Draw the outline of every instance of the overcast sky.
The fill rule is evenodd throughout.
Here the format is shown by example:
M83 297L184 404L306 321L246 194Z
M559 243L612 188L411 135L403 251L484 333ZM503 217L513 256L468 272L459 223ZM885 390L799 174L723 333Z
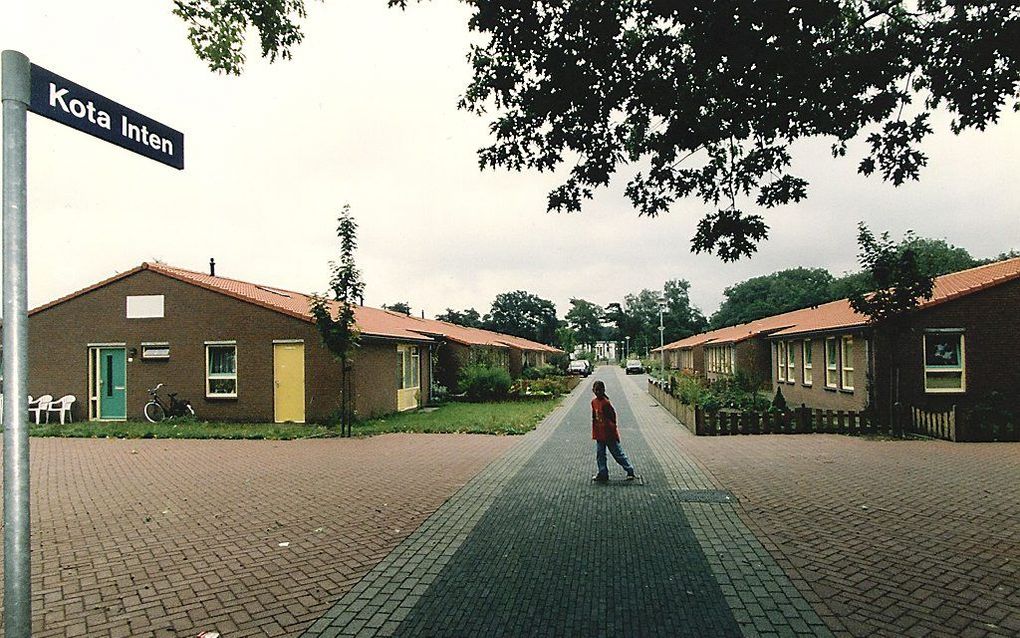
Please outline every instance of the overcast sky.
M1011 113L989 131L952 136L942 116L926 147L931 161L920 182L898 188L855 174L859 156L832 160L827 141L796 146L794 170L811 181L808 201L766 212L772 235L753 258L732 264L689 252L689 243L705 206L691 199L658 219L639 218L622 195L626 174L577 214L546 213L545 198L557 176L477 169L476 149L488 144L487 121L457 110L455 103L469 81L467 6L441 0L392 11L380 0L310 2L304 41L291 61L268 64L254 48L241 78L213 75L192 53L183 23L171 14L171 2L79 2L16 2L0 25L0 46L20 50L36 63L185 133L186 170L175 170L37 116L29 115L29 298L30 308L151 259L201 271L214 256L221 275L307 292L324 289L337 247L333 234L339 207L350 202L360 227L358 256L370 305L406 301L430 317L448 307L487 310L495 294L520 288L554 301L561 316L574 296L605 304L676 277L691 281L693 301L708 314L717 308L726 285L791 266L820 266L838 274L856 267L856 222L899 235L907 229L961 246L981 258L1020 246L1020 116Z

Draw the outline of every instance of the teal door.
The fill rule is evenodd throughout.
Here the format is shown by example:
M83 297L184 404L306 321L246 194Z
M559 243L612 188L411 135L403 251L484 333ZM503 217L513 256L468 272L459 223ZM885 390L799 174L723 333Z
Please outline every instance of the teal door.
M100 348L98 353L99 359L99 378L98 382L99 394L99 418L103 420L111 420L126 419L126 353L125 348Z

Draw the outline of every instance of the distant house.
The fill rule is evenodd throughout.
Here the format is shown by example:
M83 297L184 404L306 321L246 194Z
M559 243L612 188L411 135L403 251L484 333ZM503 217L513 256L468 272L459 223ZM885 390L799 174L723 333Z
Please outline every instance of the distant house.
M770 358L769 345L765 338L768 334L789 325L779 318L767 318L702 333L665 345L662 350L666 353L668 365L674 369L680 369L699 374L712 381L738 374L744 375L753 385L768 386L770 379Z
M597 360L614 361L618 360L618 342L614 341L597 341L593 344L578 344L574 350L574 355L581 355L592 352Z
M476 363L505 368L513 379L520 377L524 369L546 364L550 355L563 352L557 348L522 338L493 331L463 326L439 320L412 317L414 324L409 324L410 328L435 340L436 363L434 369L436 381L451 390L456 390L459 374L464 366Z
M340 365L322 343L309 311L310 297L300 293L152 263L147 263L32 310L29 314L30 394L75 394L79 400L76 417L97 420L140 419L149 389L159 384L191 401L199 417L210 420L284 422L324 421L339 408ZM358 418L415 408L427 402L433 338L410 329L414 324L407 316L359 305L355 316L363 337L353 365L354 403Z

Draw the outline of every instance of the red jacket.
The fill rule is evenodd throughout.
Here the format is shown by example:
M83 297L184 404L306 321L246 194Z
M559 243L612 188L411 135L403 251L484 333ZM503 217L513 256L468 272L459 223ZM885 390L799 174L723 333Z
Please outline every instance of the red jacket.
M620 439L617 427L615 410L608 398L602 398L596 397L591 401L592 411L592 439L603 442L619 441Z

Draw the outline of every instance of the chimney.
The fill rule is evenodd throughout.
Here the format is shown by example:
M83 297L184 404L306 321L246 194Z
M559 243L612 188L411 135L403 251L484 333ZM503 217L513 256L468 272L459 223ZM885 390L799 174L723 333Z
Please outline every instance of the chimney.
M209 265L209 272L210 276L215 277L215 262L214 258L210 258Z
M364 306L364 296L362 293L359 297L359 305Z
M422 309L421 312L421 318L424 319L425 317L424 309Z

